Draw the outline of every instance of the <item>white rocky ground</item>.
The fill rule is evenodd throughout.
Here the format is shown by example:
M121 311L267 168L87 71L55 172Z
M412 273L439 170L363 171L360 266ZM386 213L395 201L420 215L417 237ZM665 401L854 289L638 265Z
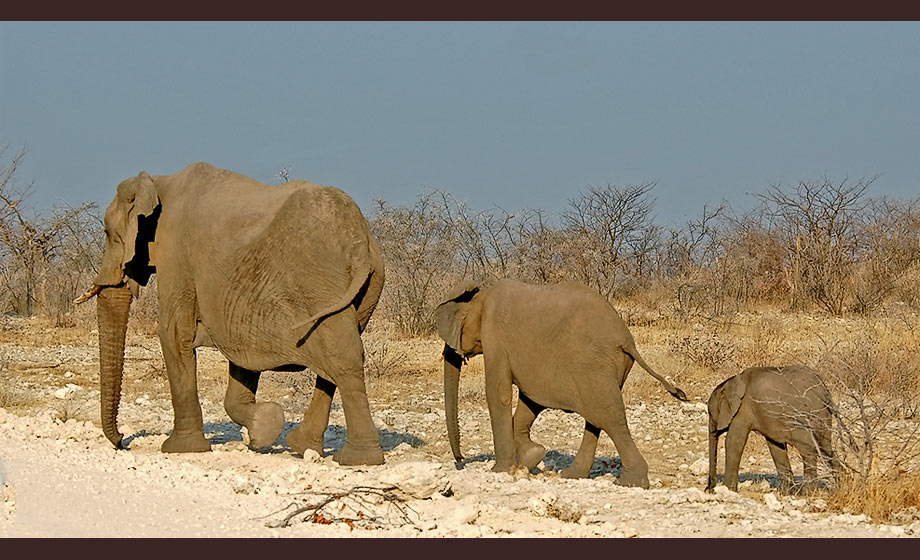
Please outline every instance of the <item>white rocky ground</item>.
M706 468L705 407L697 394L693 404L663 399L640 403L628 396L630 429L650 464L651 490L617 487L618 461L613 445L604 434L590 480L564 480L557 472L571 462L581 434L581 418L550 410L538 418L533 437L551 449L538 473L492 474L491 436L486 406L464 377L461 428L466 461L462 469L455 468L446 440L440 380L436 374L369 379L370 402L385 451L386 464L378 467L340 467L330 455L344 444L344 415L335 400L324 457L293 455L280 438L270 450L256 453L245 446L245 434L225 417L219 399L227 366L217 352L200 350L201 376L213 379L214 388L202 382L202 402L213 453L170 456L157 451L171 426L172 414L155 339L135 340L129 348L125 395L119 419L131 450L115 451L94 423L98 410L98 391L94 390L98 351L90 338L86 344L22 346L0 341L0 360L10 409L0 408L0 536L11 537L575 537L920 537L920 523L915 516L898 525L878 525L861 516L825 512L821 499L779 495L769 486L775 479L765 444L752 435L740 494L719 487L715 494L703 494ZM290 430L302 412L302 374L265 374L259 396L284 403ZM295 514L298 509L329 502L310 516L311 510ZM435 342L422 346L422 351L438 351Z

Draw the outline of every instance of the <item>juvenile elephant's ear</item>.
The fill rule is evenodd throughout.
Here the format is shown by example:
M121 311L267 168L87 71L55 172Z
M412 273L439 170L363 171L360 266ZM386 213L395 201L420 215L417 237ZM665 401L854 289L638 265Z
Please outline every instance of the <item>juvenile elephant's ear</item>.
M731 378L724 382L718 397L715 416L716 428L720 431L725 430L730 425L731 421L737 413L741 404L742 399L746 391L747 381L747 376L743 373Z
M480 289L479 285L473 281L465 281L452 288L437 307L434 314L437 331L446 344L462 356L461 338L464 321L469 310L468 304Z

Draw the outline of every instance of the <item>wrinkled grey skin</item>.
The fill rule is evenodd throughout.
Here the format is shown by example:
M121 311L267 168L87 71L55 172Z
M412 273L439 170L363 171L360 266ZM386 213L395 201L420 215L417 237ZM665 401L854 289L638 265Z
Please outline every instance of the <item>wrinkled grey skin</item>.
M602 428L615 443L624 467L619 484L648 488L647 464L635 444L628 429L621 389L635 360L678 399L686 400L686 396L648 366L637 351L632 335L615 309L597 292L581 284L536 285L505 278L487 289L473 282L465 282L453 288L435 310L437 329L444 342L446 413L450 443L455 460L461 460L457 411L458 383L463 359L480 354L484 355L486 394L491 421L496 459L493 471L504 472L517 464L533 469L545 455L545 448L530 439L530 429L537 415L546 407L577 412L586 419L583 440L572 465L561 473L566 477L587 477L594 460L598 436ZM512 418L512 383L519 388L519 401Z
M832 441L834 406L829 392L815 371L803 365L791 365L783 367L752 367L724 381L714 389L708 401L709 419L709 475L706 490L711 491L716 483L717 449L720 435L727 432L725 447L725 471L723 483L732 490L737 491L739 467L743 450L750 432L754 431L765 437L784 490L792 490L794 479L786 448L792 444L803 458L805 489L817 487L817 466L819 457L825 460L835 474L839 472L840 465L833 452Z
M315 394L300 426L289 434L287 442L297 453L311 447L321 453L333 393L340 388L348 431L347 444L334 458L341 464L381 464L384 459L365 393L361 333L372 315L384 282L384 270L379 248L356 204L341 190L297 180L273 187L205 163L197 163L172 176L152 176L144 172L121 183L105 215L106 251L95 284L78 302L98 294L102 424L107 438L119 448L123 441L116 424L123 366L125 332L131 299L152 273L158 274L159 333L175 414L174 429L161 448L165 452L210 451L210 442L204 437L196 376L196 346L215 346L231 361L225 408L231 419L247 427L253 448L272 445L284 427L283 409L275 403L254 400L261 371L310 369L317 373Z

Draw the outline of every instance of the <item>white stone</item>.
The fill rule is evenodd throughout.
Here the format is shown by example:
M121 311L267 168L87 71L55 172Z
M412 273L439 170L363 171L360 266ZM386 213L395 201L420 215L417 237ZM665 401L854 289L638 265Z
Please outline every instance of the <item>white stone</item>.
M689 412L708 412L708 404L704 402L681 402L680 406L682 410Z
M467 503L461 502L452 508L451 512L447 517L447 521L452 525L464 525L472 523L478 519L481 512L479 504L469 501L465 502Z
M378 480L385 485L394 486L407 498L418 499L427 499L437 492L446 495L451 493L451 484L444 471L441 464L417 461L397 464L381 473Z
M714 493L720 500L733 501L739 501L743 499L741 495L733 491L727 487L723 485L719 485L714 488Z
M702 457L693 462L690 466L690 472L696 476L700 476L708 473L709 467L709 462L707 457Z
M319 463L322 461L322 457L316 450L312 449L306 449L303 453L303 458L304 462L311 463Z
M783 504L780 502L775 494L771 492L771 493L764 494L763 498L765 503L768 508L774 511L781 511L783 508Z

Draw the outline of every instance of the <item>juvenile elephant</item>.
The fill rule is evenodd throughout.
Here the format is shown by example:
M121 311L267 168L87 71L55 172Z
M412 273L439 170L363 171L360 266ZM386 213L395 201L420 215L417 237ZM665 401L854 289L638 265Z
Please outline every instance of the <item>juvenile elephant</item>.
M714 389L708 401L709 421L709 475L706 490L711 492L716 482L717 451L719 435L727 431L725 447L725 471L723 482L728 488L737 491L740 460L749 434L753 430L765 437L784 490L792 489L794 480L787 452L787 445L793 445L803 458L805 486L810 488L816 485L818 457L822 457L836 474L841 467L832 450L832 437L834 406L827 388L814 370L803 365L791 365L783 367L751 367L724 381Z
M457 411L459 375L463 359L480 354L484 356L487 404L490 413L496 459L493 472L507 471L516 463L533 469L542 459L546 449L530 439L530 429L537 415L546 407L578 412L586 420L583 440L572 465L562 472L565 477L587 477L593 463L600 428L610 436L619 452L623 468L619 484L648 488L647 465L629 433L621 389L634 361L662 383L669 393L683 401L687 396L648 366L637 351L632 335L615 309L597 292L581 284L535 285L505 278L487 289L473 282L465 282L452 289L435 311L436 328L444 342L444 378L447 425L451 448L456 461L461 460ZM512 383L519 388L519 400L512 419Z
M105 254L93 287L75 301L82 302L98 294L102 427L107 438L119 448L123 439L117 428L126 329L130 302L154 272L158 274L159 333L174 409L174 429L161 448L165 453L210 451L210 442L204 437L196 374L196 346L215 346L229 361L229 378L224 407L232 420L247 427L253 448L274 443L284 426L283 410L277 403L256 402L255 395L262 370L299 371L308 366L317 374L314 396L301 425L287 436L288 445L301 454L307 447L321 452L333 394L340 387L347 426L347 445L333 458L342 464L381 464L384 459L365 393L362 333L377 303L385 279L380 250L355 202L339 189L295 180L273 187L206 163L197 163L172 176L153 176L145 172L121 182L104 218L106 241Z

